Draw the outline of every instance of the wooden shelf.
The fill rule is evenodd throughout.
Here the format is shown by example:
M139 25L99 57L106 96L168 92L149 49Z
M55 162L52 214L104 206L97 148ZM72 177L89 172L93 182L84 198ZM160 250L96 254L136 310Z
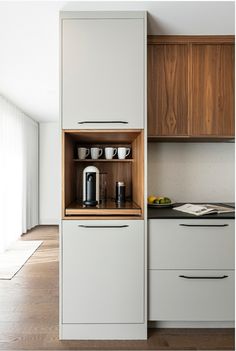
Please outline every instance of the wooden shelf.
M92 215L101 216L141 216L141 208L134 202L130 201L126 201L126 202L121 204L117 204L115 201L110 199L105 202L101 203L96 206L90 207L83 205L81 201L77 201L73 202L68 206L66 207L65 211L65 215L68 216L73 216L80 215L84 216L88 215L88 216Z
M132 162L135 160L131 159L73 159L74 162Z

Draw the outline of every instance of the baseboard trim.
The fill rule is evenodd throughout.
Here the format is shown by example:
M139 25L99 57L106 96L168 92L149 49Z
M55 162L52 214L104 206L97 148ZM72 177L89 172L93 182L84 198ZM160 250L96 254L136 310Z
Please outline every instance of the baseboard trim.
M146 324L62 324L60 327L60 340L147 340L147 328Z
M234 321L192 321L194 322L188 321L150 321L152 322L148 322L148 327L151 328L233 328L236 326L235 325Z
M56 218L50 219L42 218L41 220L40 218L39 225L58 225L60 224L60 220L58 219L54 219Z

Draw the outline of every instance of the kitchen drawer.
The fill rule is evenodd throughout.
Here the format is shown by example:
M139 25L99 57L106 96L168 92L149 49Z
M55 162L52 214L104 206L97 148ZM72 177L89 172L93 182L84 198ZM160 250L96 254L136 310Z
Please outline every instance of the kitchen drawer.
M234 220L191 219L187 220L163 219L153 219L149 221L149 269L234 269Z
M234 270L227 271L187 270L149 270L149 320L154 321L234 321ZM179 276L194 277L225 277L222 279L189 279Z
M64 220L62 224L62 317L63 323L144 323L144 317L144 221L138 220L134 220L130 221L126 220L86 220L88 221Z

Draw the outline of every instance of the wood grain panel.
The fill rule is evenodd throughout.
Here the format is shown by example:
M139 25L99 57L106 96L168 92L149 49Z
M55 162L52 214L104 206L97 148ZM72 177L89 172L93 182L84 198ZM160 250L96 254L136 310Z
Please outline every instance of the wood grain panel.
M235 112L234 103L234 82L235 78L234 49L235 38L231 35L224 36L148 36L148 136L150 141L167 141L171 138L181 137L180 141L190 141L197 137L199 141L222 141L234 139L234 116Z
M74 154L74 150L73 143L71 139L66 137L65 133L63 131L62 156L62 207L63 205L62 211L64 214L64 207L65 207L75 200L76 196L76 190L75 183L71 181L73 180L71 179L76 179L76 169L75 165L73 161Z
M210 45L192 44L192 121L191 136L234 136L234 49L234 45L230 44L220 45L216 44Z
M69 134L73 139L74 140L81 144L91 144L101 143L101 142L105 144L130 143L131 142L139 135L140 129L126 129L128 130L121 129L111 130L113 129L106 130L92 129L84 130L86 129L83 129L79 130L66 130L65 132Z
M188 134L188 45L159 44L161 45L148 45L148 136L173 136L180 135L184 136Z
M138 204L141 208L142 209L142 213L144 213L144 132L142 131L138 137L134 140L132 144L133 156L134 161L132 165L132 198L134 202Z

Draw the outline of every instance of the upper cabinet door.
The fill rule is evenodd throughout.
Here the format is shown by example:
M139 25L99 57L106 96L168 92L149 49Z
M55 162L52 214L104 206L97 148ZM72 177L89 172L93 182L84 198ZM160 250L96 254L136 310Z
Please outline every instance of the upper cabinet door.
M196 136L234 136L234 49L234 45L230 44L210 44L212 45L192 44L192 122L191 135Z
M145 22L144 15L139 18L71 18L62 20L62 55L61 60L62 74L61 91L62 97L61 101L62 129L107 129L144 128L145 100Z
M148 36L148 57L147 61L148 81L148 136L150 141L167 140L188 140L220 141L234 138L234 58L234 36Z
M188 135L188 45L160 44L154 45L149 45L148 48L148 137L165 136L184 136Z

